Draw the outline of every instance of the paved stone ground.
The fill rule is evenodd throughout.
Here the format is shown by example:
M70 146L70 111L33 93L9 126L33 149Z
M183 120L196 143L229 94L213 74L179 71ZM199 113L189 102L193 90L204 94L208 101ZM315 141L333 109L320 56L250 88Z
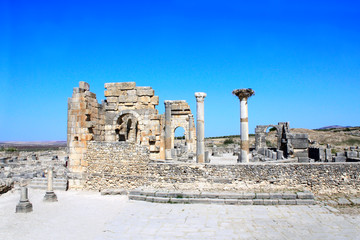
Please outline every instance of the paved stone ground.
M42 203L44 192L39 190L30 190L30 200L34 206L34 212L26 214L15 214L15 207L19 199L19 193L15 191L0 196L0 239L139 239L338 239L360 239L360 215L350 215L334 213L332 208L323 207L318 205L310 206L238 206L191 204L160 204L138 201L128 201L126 196L101 196L100 193L71 191L65 192L57 192L59 203Z

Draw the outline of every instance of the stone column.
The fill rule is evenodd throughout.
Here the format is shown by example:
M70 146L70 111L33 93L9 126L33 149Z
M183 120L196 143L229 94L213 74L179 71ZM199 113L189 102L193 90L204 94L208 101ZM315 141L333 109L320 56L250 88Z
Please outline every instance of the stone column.
M238 160L238 162L248 163L249 161L249 139L248 118L248 106L247 102L248 98L252 96L255 92L250 88L246 89L237 89L232 92L235 95L239 98L240 102L240 121L241 147L241 151Z
M171 129L171 109L172 101L167 100L164 102L165 106L165 160L172 160L171 147L171 136L172 138Z
M48 169L48 173L47 180L48 180L47 189L46 193L43 199L43 201L48 202L55 202L57 201L57 197L53 190L53 169L51 168Z
M32 212L33 210L32 204L29 202L28 197L28 188L25 186L21 186L20 199L20 200L17 206L16 207L16 213L23 213Z
M193 138L196 136L193 136L192 132L194 128L193 119L193 115L191 114L190 113L188 118L189 120L188 132L187 139L187 149L188 153L194 152L193 151Z
M196 151L196 155L197 163L204 163L205 161L205 152L204 131L204 98L207 96L206 93L200 92L196 92L195 95L197 103L197 121L196 132L197 140Z

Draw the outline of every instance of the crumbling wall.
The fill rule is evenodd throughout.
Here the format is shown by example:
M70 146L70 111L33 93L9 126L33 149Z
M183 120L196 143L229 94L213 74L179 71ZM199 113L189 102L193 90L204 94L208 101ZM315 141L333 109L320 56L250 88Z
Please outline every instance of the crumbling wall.
M178 127L182 127L184 129L185 139L186 146L189 153L194 153L196 150L196 130L194 120L194 118L191 112L190 107L186 101L184 100L179 100L175 101L172 101L171 108L171 126L172 138L171 136L172 142L172 148L174 148L174 145L175 131Z
M360 195L360 163L323 163L255 164L216 165L208 164L189 164L155 163L149 161L147 149L131 143L105 143L93 142L88 144L88 151L85 158L88 163L84 188L87 189L98 190L112 188L119 188L132 189L140 187L182 189L214 191L265 191L310 190L317 194L343 194Z
M150 87L137 87L135 82L123 82L119 83L105 83L105 89L105 117L106 121L105 130L105 142L124 141L130 141L148 147L153 158L161 158L161 148L163 144L162 136L163 136L162 126L163 117L159 115L156 107L159 103L159 97L154 95L154 90Z
M88 83L84 82L79 82L79 87L74 88L73 91L72 97L68 99L68 111L67 134L67 143L70 161L69 162L69 167L72 172L83 172L83 167L87 166L87 162L83 158L83 156L86 151L88 142L93 140L104 141L104 117L102 113L101 105L97 102L96 95L90 91L90 87Z

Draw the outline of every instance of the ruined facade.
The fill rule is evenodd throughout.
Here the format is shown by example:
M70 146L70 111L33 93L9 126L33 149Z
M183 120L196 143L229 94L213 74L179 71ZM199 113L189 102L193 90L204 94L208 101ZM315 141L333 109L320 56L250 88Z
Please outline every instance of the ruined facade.
M255 131L255 150L260 153L264 155L266 148L267 150L266 140L267 132L266 134L267 129L272 128L276 129L277 142L276 151L286 158L293 156L302 157L303 153L307 153L307 149L309 146L309 142L308 135L306 134L295 133L291 133L289 129L289 122L279 122L278 125L260 125L256 126Z
M99 104L94 93L90 92L90 87L88 83L84 82L80 82L78 87L74 88L72 97L68 101L68 120L67 141L69 153L69 167L72 172L82 172L87 165L87 162L84 158L87 148L88 142L92 141L115 142L131 142L139 145L146 146L150 153L150 158L155 159L165 159L165 118L164 114L159 114L156 107L159 103L159 97L155 95L154 90L150 87L138 87L135 82L105 83L105 95L106 99ZM179 127L184 128L187 149L189 153L195 152L195 128L194 119L189 106L185 101L171 101L170 120L171 148L174 148L174 131Z

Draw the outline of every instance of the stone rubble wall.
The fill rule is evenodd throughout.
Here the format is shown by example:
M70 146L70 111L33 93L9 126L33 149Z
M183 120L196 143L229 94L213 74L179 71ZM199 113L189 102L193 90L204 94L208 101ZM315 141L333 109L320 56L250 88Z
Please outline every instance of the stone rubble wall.
M335 195L340 194L360 195L360 163L293 163L283 164L279 163L255 164L214 165L210 164L172 163L160 163L149 161L149 151L141 146L129 143L111 143L91 142L88 146L88 151L85 156L88 166L86 172L86 177L83 188L93 190L114 189L122 188L127 189L135 189L141 187L160 189L193 190L208 191L234 191L271 192L300 191L309 190L315 194Z
M86 147L88 142L93 140L102 141L104 140L104 124L105 124L101 106L96 99L96 94L90 92L90 87L88 83L84 82L79 82L79 87L74 88L73 91L72 97L68 99L68 112L67 135L67 144L70 158L69 167L72 172L83 172L83 167L87 167L87 162L83 160L83 155L86 151Z

